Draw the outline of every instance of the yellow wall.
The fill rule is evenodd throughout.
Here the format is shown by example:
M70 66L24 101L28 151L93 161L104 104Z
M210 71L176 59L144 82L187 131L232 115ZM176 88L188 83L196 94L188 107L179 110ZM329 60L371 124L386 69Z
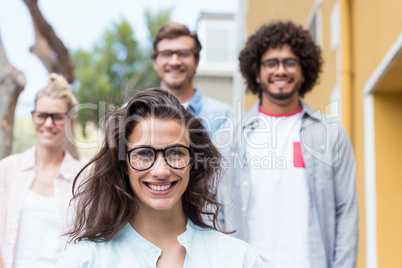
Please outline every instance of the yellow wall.
M396 0L366 0L364 1L352 1L352 27L353 41L352 45L354 69L352 110L353 130L352 142L354 147L356 158L360 212L360 232L359 267L366 267L365 258L364 197L364 143L362 90L365 84L398 36L402 29L402 17L400 12L402 8L402 1ZM389 161L393 163L397 153L396 147L391 146L393 138L384 136L382 123L385 118L391 119L388 115L391 106L386 110L386 97L375 97L375 132L376 142L375 146L376 154L376 173L378 198L377 203L377 225L378 267L397 267L392 265L400 263L401 246L395 248L395 243L388 244L391 237L402 237L396 232L400 232L401 224L397 227L391 222L387 222L383 220L391 220L391 215L386 216L386 211L393 210L392 204L399 207L392 191L388 196L386 191L390 190L392 182L387 182L387 179L392 181L390 175L401 174L397 170L387 169L382 165ZM396 128L401 117L392 117L393 123L388 122L388 130L392 132L390 128ZM387 153L381 151L385 148L392 148Z
M284 20L291 20L295 22L303 25L307 17L314 2L314 0L304 0L303 5L299 5L300 1L296 0L283 0L279 1L273 0L248 0L248 14L252 14L252 16L249 16L247 20L247 29L249 34L255 32L262 24L271 22L279 19Z
M402 199L402 185L401 164L402 138L401 140L402 126L401 122L402 114L402 93L397 93L393 94L374 94L375 124L376 176L377 218L377 234L378 256L378 267L397 268L401 267L402 233L402 215L401 211Z

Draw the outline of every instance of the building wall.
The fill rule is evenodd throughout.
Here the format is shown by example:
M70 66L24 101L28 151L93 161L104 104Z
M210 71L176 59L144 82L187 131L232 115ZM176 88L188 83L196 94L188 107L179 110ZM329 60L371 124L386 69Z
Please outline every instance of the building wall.
M194 86L204 95L221 101L233 106L234 100L233 79L236 68L235 44L236 32L236 23L234 19L234 14L202 13L197 23L197 32L203 48L201 49L199 65L194 78Z
M402 150L402 140L400 136L402 132L402 123L396 124L394 122L401 122L402 114L402 93L381 93L375 95L374 101L375 117L376 171L377 226L378 267L396 268L401 266L400 256L402 247L402 215L401 211L402 197L402 177L400 169L401 163L400 153Z
M226 103L232 105L233 94L232 90L233 86L233 80L232 76L215 76L203 74L197 74L194 79L194 85L203 95L208 96Z
M400 263L401 241L402 241L401 230L402 222L399 215L401 200L395 196L399 191L399 197L401 192L400 175L397 164L391 167L399 153L395 148L402 150L400 139L396 136L401 130L400 118L402 105L401 98L396 95L390 96L374 94L375 152L376 161L375 165L377 214L377 245L378 267L399 267ZM354 130L353 141L357 163L357 174L359 182L359 202L364 204L364 149L363 138L365 134L363 128L364 117L362 103L362 89L389 49L402 30L402 1L392 0L362 0L352 1L353 55L354 60L353 97L353 120ZM360 205L361 216L360 221L362 226L361 230L359 267L365 267L371 265L363 260L365 245L365 229L362 224L365 215L364 206Z
M266 0L249 0L248 11L253 16L249 16L247 22L247 28L249 33L253 33L264 23L269 23L278 19L288 20L292 20L298 23L303 24L307 18L311 7L313 6L314 0L305 0L301 3L297 0L284 0L280 1Z

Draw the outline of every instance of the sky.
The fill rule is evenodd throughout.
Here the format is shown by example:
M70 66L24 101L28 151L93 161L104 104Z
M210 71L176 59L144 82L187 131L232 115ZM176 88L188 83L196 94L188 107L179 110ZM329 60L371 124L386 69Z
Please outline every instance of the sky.
M105 30L115 22L120 22L123 17L134 27L134 36L145 46L148 38L144 14L145 10L157 11L161 9L172 8L172 20L186 25L192 30L196 31L196 23L202 12L219 13L236 13L238 6L238 0L157 0L38 0L40 10L45 18L68 49L74 51L80 48L85 49L90 49L100 40ZM16 116L28 116L33 107L34 97L37 91L47 85L48 73L38 58L28 50L34 44L34 32L30 14L23 0L0 0L0 36L10 63L16 68L24 73L26 80L25 90L19 95L16 111Z

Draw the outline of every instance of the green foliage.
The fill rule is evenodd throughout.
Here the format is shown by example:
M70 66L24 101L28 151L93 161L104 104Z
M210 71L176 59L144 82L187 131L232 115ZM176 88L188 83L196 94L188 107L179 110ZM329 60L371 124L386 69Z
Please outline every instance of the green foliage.
M141 46L135 38L133 29L124 18L120 23L114 23L110 28L106 30L101 41L89 51L81 49L74 52L72 56L75 66L76 87L77 87L76 95L79 103L87 106L78 110L78 118L83 130L85 136L85 126L88 122L92 122L97 126L99 126L101 110L105 102L120 107L134 91L142 90L146 88L159 86L160 82L156 73L153 69L152 62L150 58L152 51L152 44ZM171 9L160 11L154 14L148 11L145 13L147 25L150 37L154 37L158 29L170 20ZM87 104L92 105L89 109Z
M151 44L153 42L152 41L155 37L160 27L166 23L170 21L171 13L172 9L166 9L168 10L163 10L158 12L155 14L148 10L145 12L146 22L149 32L149 36Z

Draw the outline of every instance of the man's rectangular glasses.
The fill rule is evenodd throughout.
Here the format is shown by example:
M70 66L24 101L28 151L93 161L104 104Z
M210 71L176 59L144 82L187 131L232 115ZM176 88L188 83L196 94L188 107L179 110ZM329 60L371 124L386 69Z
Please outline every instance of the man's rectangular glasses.
M183 49L181 50L168 50L158 51L157 54L160 58L168 60L169 59L171 59L174 54L176 54L178 58L183 59L188 58L192 55L194 55L194 51L191 49Z
M264 70L268 73L274 73L278 68L280 64L283 64L283 66L288 73L294 73L298 70L300 63L300 61L294 58L286 58L282 60L279 60L275 58L273 59L268 59L261 62L261 66L262 65Z
M145 145L136 147L128 151L127 152L128 156L128 160L130 164L131 168L139 171L143 171L148 169L152 167L157 157L158 152L161 152L166 163L170 167L176 169L182 169L186 167L190 164L191 154L191 149L183 145L176 144L168 146L164 149L156 149L150 146Z

